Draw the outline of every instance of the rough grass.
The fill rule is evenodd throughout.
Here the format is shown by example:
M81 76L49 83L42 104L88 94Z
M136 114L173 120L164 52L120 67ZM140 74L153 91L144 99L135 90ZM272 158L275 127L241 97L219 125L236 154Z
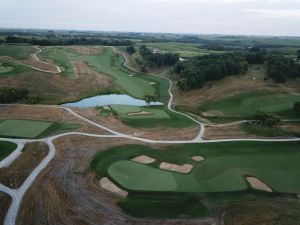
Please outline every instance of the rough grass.
M17 75L24 72L31 70L31 69L25 66L16 64L10 62L6 62L4 63L0 63L0 77L8 76L12 76Z
M25 45L0 45L0 56L9 56L13 58L22 60L27 59L30 55L34 53L36 51L31 47L33 46Z
M248 134L257 136L270 137L288 136L294 136L288 132L287 132L283 130L279 127L272 127L270 128L259 125L253 125L243 124L242 127L242 129L248 133Z
M0 160L4 159L6 157L12 152L16 149L17 145L14 143L6 141L0 141Z

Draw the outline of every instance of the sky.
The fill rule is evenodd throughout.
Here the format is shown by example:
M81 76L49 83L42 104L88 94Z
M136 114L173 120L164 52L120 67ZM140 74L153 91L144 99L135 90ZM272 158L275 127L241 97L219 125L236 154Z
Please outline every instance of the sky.
M179 33L213 34L267 35L288 36L300 36L300 0L0 0L0 28L30 28L80 30L113 31Z

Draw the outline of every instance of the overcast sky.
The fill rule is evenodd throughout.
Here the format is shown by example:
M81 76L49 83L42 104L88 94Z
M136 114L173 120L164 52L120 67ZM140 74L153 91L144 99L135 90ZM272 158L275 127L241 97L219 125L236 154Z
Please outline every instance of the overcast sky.
M129 31L152 32L191 33L210 34L234 34L257 35L275 35L300 36L300 0L0 0L0 27L5 28L33 28L56 29L98 30L103 31Z

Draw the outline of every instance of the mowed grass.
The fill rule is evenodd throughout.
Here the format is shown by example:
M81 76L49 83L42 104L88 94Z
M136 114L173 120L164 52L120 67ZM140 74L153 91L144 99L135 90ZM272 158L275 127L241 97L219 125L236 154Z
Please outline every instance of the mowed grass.
M4 159L6 157L17 148L17 145L14 143L6 141L0 141L0 160Z
M114 79L114 83L122 89L126 93L136 98L143 99L147 95L155 96L158 101L167 101L168 99L167 90L168 86L168 82L161 78L157 77L153 77L140 74L135 74L132 77L133 73L128 71L122 67L123 57L119 55L113 53L112 49L108 47L102 47L102 51L100 53L93 55L82 55L75 53L70 50L60 47L50 47L48 48L44 48L42 53L41 53L44 58L52 59L54 63L64 68L63 75L67 77L73 77L73 71L71 61L83 61L87 63L95 69L96 71L104 73L113 77ZM155 85L151 85L151 81L155 83Z
M67 132L75 130L81 127L77 124L73 124L54 122L45 121L27 120L14 119L10 119L8 120L0 121L0 137L21 138L26 138L30 139L44 137L63 132Z
M8 56L17 59L23 60L29 58L31 54L33 54L35 51L33 47L28 45L0 45L0 56Z
M225 142L223 143L191 144L173 146L159 150L144 146L129 145L117 147L96 155L91 165L92 169L101 176L109 176L122 187L130 191L141 191L154 192L158 191L177 192L213 193L242 191L251 190L251 188L244 178L247 176L253 176L260 179L273 189L273 191L283 193L300 193L300 180L298 179L300 175L300 146L298 142ZM178 164L182 164L189 163L195 166L190 174L180 174L158 169L160 162L168 162ZM158 159L155 163L148 165L139 164L129 161L132 158L139 155L145 155ZM196 155L205 156L205 160L201 162L195 162L190 158Z
M291 116L291 110L295 102L300 101L300 95L291 94L287 93L281 93L279 94L267 92L250 92L248 93L242 94L227 98L219 100L213 101L209 101L201 105L200 108L203 112L204 111L214 110L223 112L226 116L246 116L254 114L255 112L259 110L280 115L283 117L287 117Z
M39 121L27 120L15 120L11 119L13 120L5 120L0 123L0 136L9 137L30 138L35 138L39 136L53 124L52 122Z
M147 119L151 118L160 119L167 119L171 117L163 110L158 108L150 107L152 106L146 107L133 106L121 105L112 105L111 107L121 118L128 119ZM150 113L152 114L146 115L130 115L130 113L134 113L143 112L141 111Z

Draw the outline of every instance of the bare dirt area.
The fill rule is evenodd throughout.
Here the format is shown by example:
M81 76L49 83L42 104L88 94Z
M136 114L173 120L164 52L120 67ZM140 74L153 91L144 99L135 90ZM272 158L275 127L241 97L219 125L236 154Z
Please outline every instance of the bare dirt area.
M99 46L94 46L90 47L82 46L64 46L64 48L68 49L75 53L82 55L93 55L101 53L101 49L103 49Z
M17 119L40 120L50 121L54 122L67 123L79 124L80 128L75 131L81 132L85 132L99 134L109 134L109 133L99 128L89 124L74 116L65 110L57 107L45 107L30 105L32 106L20 105L7 105L3 106L0 106L0 119Z
M248 72L244 75L238 76L233 76L227 77L221 80L207 83L202 88L194 90L187 92L182 92L174 85L173 89L174 97L174 105L179 106L200 107L198 106L207 101L214 100L214 101L219 99L233 96L239 94L256 91L272 91L287 92L291 93L295 92L299 92L299 81L290 81L284 84L277 84L270 80L264 81L266 70L262 67L250 67Z
M6 214L9 207L11 203L11 197L8 195L4 193L0 192L0 224L3 224L5 217Z
M282 123L280 126L281 129L287 132L292 133L298 136L300 136L300 122L288 122L286 123Z
M24 197L17 221L17 225L25 225L29 224L34 225L51 225L56 224L65 225L74 224L78 225L105 224L109 225L128 224L140 225L141 224L198 224L205 225L211 224L211 219L209 222L198 219L189 220L187 219L182 219L166 221L147 219L136 219L126 216L117 205L118 198L108 194L100 185L96 175L90 171L89 164L93 158L94 154L114 146L129 144L140 144L142 143L120 138L95 138L75 135L60 138L54 141L57 149L56 157L40 175Z
M49 103L71 102L79 99L85 97L89 96L94 95L100 91L112 87L112 78L106 75L97 72L93 70L83 62L75 63L75 69L79 70L76 77L70 78L64 77L58 74L54 74L37 71L24 72L16 76L0 77L0 87L7 86L18 88L26 88L32 93L40 97L42 102ZM82 71L85 73L80 73Z
M241 127L241 125L237 124L231 124L233 125L223 126L211 126L207 125L205 129L205 132L203 138L207 140L222 139L244 138L254 138L257 136L250 135L245 132Z
M163 128L161 127L148 129L144 128L133 128L125 125L118 119L113 116L107 117L101 117L99 112L93 108L79 109L81 108L73 108L74 111L87 118L93 121L104 125L116 131L130 135L149 139L158 140L178 140L178 136L183 140L190 140L194 138L199 134L200 128L198 125L196 125L186 128Z
M0 169L0 183L1 183L10 188L16 189L17 188L21 186L22 184L30 174L32 171L42 160L48 153L48 149L47 145L43 142L36 142L34 143L27 143L22 151L22 153L9 167L3 168Z

